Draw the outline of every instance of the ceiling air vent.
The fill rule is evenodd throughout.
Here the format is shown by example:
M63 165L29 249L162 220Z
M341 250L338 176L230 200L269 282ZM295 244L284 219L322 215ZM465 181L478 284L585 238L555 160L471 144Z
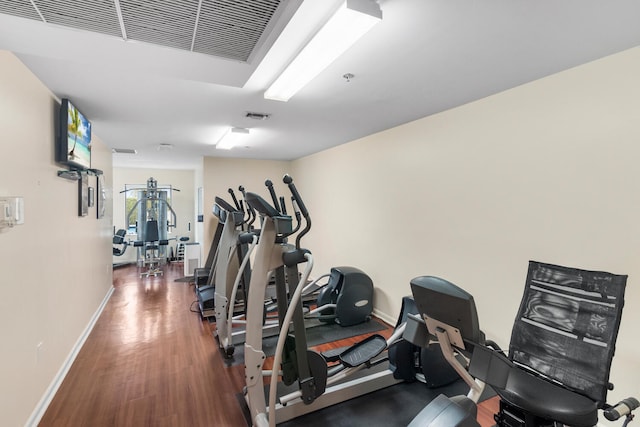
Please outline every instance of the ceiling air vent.
M271 114L263 113L251 112L247 112L245 116L245 117L256 120L265 120L269 118Z
M113 148L112 151L113 153L120 154L137 154L137 150L135 149L117 148Z
M138 42L143 42L205 54L237 61L248 62L254 51L259 49L271 32L285 8L287 2L282 0L199 0L86 0L66 1L44 0L0 0L0 14L7 14L67 27L100 33Z

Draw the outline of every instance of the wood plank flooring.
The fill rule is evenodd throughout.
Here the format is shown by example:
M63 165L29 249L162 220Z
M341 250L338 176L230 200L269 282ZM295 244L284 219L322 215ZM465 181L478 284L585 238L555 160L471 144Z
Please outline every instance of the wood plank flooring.
M42 419L39 426L208 426L245 427L246 423L237 396L244 386L244 369L242 365L226 367L214 340L209 322L190 310L195 298L192 284L173 281L182 276L182 264L164 265L164 276L140 279L136 266L121 267L114 270L114 293ZM478 418L483 427L492 426L497 403L494 399L480 405ZM350 339L333 346L349 345Z

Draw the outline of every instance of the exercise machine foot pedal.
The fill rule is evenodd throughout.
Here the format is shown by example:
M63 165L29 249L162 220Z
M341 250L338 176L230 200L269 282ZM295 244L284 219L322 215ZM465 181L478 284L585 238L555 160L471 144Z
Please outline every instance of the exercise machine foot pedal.
M355 367L366 363L384 351L387 347L386 339L380 335L375 334L356 344L340 354L340 360L346 367Z
M340 356L343 352L347 351L350 347L346 346L342 347L341 347L334 349L330 349L321 353L321 354L328 363L337 362L340 360Z

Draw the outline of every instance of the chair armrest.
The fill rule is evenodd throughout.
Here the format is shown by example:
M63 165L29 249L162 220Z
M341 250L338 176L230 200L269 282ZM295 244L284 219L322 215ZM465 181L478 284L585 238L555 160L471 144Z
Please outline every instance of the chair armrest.
M506 387L510 371L514 368L514 364L502 353L481 345L475 345L469 367L469 373L474 377L479 379L496 388L503 389Z

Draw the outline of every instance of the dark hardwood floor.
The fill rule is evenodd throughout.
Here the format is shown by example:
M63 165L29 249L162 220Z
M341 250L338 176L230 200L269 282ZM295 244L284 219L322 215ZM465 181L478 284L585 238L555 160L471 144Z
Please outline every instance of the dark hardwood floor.
M164 276L140 279L138 270L134 265L114 269L114 292L41 421L39 426L205 426L246 427L246 422L237 396L244 386L244 370L242 365L226 367L214 340L209 322L190 310L195 297L192 285L173 280L182 276L182 264L164 265ZM492 414L496 412L497 402L493 399L480 405L478 418L483 427L493 426ZM339 346L349 345L350 339L333 345ZM332 347L328 345L318 348L322 350Z

